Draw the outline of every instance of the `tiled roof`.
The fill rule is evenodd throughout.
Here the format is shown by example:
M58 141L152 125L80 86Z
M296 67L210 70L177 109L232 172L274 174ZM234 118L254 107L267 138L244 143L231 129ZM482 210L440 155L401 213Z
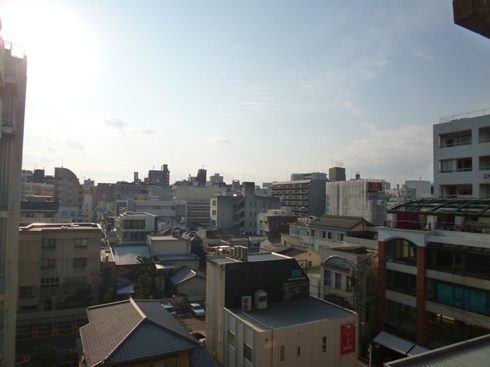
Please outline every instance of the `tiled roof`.
M179 284L184 282L195 277L200 277L205 279L206 275L202 272L198 270L193 270L186 266L182 266L175 270L174 274L170 277L168 278L171 280L173 284Z
M132 246L126 245L113 246L114 261L116 265L135 265L139 263L138 258L139 256L144 257L151 257L150 251L148 245L136 245Z
M121 363L139 359L152 358L172 353L177 353L183 351L200 354L202 348L199 342L192 338L184 326L175 318L163 309L159 302L147 300L130 300L90 307L87 312L90 323L80 328L80 333L86 365L90 367L105 364ZM206 350L212 364L200 362L192 366L216 366L207 349Z

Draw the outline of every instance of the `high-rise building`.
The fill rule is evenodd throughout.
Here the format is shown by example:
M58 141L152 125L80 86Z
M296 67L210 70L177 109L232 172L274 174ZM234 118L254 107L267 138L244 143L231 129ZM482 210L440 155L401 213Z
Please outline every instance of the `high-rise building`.
M161 168L161 170L150 170L148 173L148 177L145 181L145 183L152 184L160 185L164 187L169 187L170 183L170 171L168 170L168 166L167 164L163 164Z
M18 287L18 243L19 233L18 226L20 218L21 177L26 91L26 78L27 60L25 56L19 52L18 47L9 42L5 42L0 35L0 169L0 316L0 366L15 366L15 358L16 315Z
M272 196L281 198L281 202L282 206L291 207L293 215L300 217L317 216L322 216L325 212L325 188L326 180L310 179L300 180L281 182L272 182L271 192Z
M459 115L441 118L440 123L433 126L433 143L434 197L449 198L490 198L490 109L474 112Z

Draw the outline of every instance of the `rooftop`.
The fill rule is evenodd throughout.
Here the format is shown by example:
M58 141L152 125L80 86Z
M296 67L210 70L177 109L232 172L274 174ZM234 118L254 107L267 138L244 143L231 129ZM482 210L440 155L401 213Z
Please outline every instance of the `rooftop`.
M228 310L239 318L252 324L261 331L270 330L326 320L349 316L355 316L355 313L332 303L317 298L312 297L279 302L268 303L267 308L263 309L256 309L245 313L238 308Z
M440 118L439 122L441 123L445 123L457 120L463 120L471 118L485 116L490 114L490 108L486 108L488 109L485 109L474 111L464 113Z
M32 223L24 227L19 228L20 231L32 231L55 230L79 230L77 231L86 230L101 230L101 226L96 223Z
M409 201L397 204L387 210L388 213L401 213L426 214L448 214L464 216L486 217L490 217L490 199L421 199L417 200Z
M248 262L254 262L284 260L289 260L291 257L281 255L276 253L248 253ZM241 262L241 260L231 258L220 255L216 255L208 258L208 262L209 261L218 265L227 264L231 264Z
M128 300L90 307L87 311L89 323L81 328L80 332L86 364L88 366L94 366L104 364L118 364L144 360L150 358L155 358L186 351L191 353L191 366L211 366L215 365L209 353L199 342L192 338L185 327L169 313L165 311L159 302L147 300Z
M114 258L116 265L134 265L139 264L138 257L145 257L149 258L151 256L149 248L145 243L141 245L121 245L113 246L112 249L114 256Z

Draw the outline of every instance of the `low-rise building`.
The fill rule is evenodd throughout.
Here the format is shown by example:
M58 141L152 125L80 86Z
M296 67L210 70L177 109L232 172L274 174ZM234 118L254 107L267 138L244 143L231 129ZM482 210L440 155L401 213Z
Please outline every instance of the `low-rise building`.
M309 278L294 258L274 253L248 253L244 247L234 249L229 257L217 256L208 258L206 304L207 347L216 352L220 362L227 366L297 366L301 365L316 366L331 364L338 366L355 366L357 358L357 316L354 312L317 298L309 297Z
M91 223L66 224L62 223L49 224L45 223L35 223L19 229L19 278L18 282L19 290L18 308L19 312L29 312L46 311L76 307L84 307L98 303L101 260L100 254L102 233L100 225Z
M127 211L122 213L115 218L116 220L115 227L117 234L117 241L118 245L123 245L145 243L147 236L152 235L156 233L157 223L156 215L143 212L133 212Z
M89 307L87 311L89 323L80 328L81 352L82 356L80 366L89 367L102 366L178 366L201 367L214 367L216 364L207 348L190 335L187 329L158 302L151 300L128 300Z

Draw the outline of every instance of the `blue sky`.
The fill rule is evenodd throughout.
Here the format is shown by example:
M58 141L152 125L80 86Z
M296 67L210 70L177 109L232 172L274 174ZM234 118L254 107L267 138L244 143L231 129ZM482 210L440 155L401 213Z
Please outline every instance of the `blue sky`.
M93 178L97 183L132 179L135 170L144 178L149 170L168 163L172 182L195 174L203 165L211 175L219 171L228 183L233 179L258 183L289 179L292 172L328 171L336 162L342 162L349 178L360 172L363 178L383 178L394 184L410 179L432 180L432 126L442 117L490 107L490 67L490 40L453 24L451 0L435 0L350 2L332 1L131 1L127 0L41 1L1 0L0 7L4 38L25 46L29 64L23 165L25 169L43 168L52 175L56 166L68 167L81 178Z

